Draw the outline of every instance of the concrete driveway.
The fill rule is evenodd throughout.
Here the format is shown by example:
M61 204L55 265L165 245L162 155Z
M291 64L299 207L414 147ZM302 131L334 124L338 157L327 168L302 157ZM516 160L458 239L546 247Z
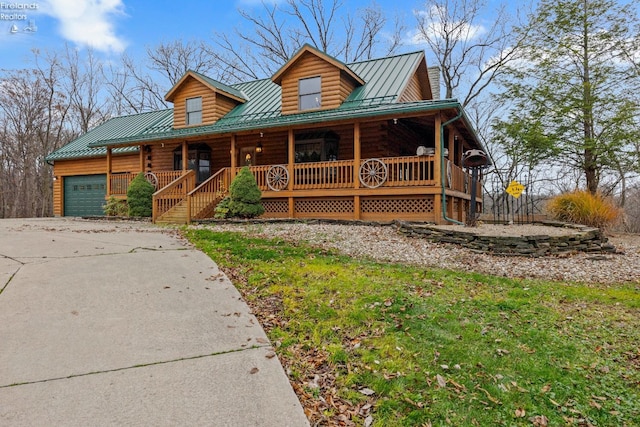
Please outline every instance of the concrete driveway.
M264 332L229 280L206 255L192 248L174 232L145 223L72 220L68 219L0 219L0 426L84 426L121 425L136 426L308 426L307 419Z

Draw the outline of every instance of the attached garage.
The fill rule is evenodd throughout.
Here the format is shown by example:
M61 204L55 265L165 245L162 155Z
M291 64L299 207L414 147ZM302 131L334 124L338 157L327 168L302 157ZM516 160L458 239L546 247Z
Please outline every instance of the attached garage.
M64 177L64 216L89 216L104 215L103 206L105 204L106 188L106 174L98 175L74 176Z

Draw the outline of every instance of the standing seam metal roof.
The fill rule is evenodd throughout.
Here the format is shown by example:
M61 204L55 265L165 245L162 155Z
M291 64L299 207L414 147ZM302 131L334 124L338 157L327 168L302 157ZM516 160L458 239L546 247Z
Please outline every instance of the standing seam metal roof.
M295 124L311 123L382 114L390 112L424 111L436 108L460 108L458 100L430 101L423 101L411 103L396 103L407 86L415 71L424 59L424 52L420 51L348 64L349 68L366 82L352 92L338 109L315 111L283 116L281 112L281 87L268 79L259 80L235 84L226 87L244 96L248 101L237 106L214 124L178 129L173 129L173 109L112 119L50 155L47 160L54 160L64 158L99 155L93 147L103 147L107 146L188 136L222 133Z

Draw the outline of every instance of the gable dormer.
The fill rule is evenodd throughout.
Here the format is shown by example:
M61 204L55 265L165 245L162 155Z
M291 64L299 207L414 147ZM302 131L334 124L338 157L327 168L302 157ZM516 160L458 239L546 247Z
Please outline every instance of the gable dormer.
M285 65L272 76L272 81L282 87L281 111L283 115L338 108L355 88L366 83L346 65L338 60L316 49L306 43Z
M189 70L173 87L165 96L166 101L174 103L174 128L180 128L213 124L238 105L247 101L240 91L194 71Z
M432 88L430 71L427 66L424 54L422 56L412 73L409 81L399 98L397 102L408 102L424 100L438 99L439 96L434 97Z

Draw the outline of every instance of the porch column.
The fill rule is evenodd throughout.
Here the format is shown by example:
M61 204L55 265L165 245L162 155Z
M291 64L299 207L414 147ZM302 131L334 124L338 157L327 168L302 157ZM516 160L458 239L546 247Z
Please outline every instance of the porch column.
M290 193L288 200L288 210L289 218L294 218L295 212L295 201L293 196L294 182L295 149L295 138L294 134L293 129L288 129L288 163L287 167L289 175L288 189Z
M106 175L107 173L106 182L106 192L107 196L111 196L111 183L112 161L112 151L111 147L107 147L107 166Z
M440 114L435 115L435 150L434 171L434 175L436 182L436 186L440 191L434 194L434 217L436 224L440 224L443 222L442 217L442 202L441 198L442 184L441 173L443 165L441 163L441 129L442 119Z
M450 130L448 137L448 154L449 152L448 159L450 163L455 166L455 143L457 139L453 130ZM450 218L457 218L454 214L453 197L451 197L447 204L447 216Z
M230 174L232 180L237 166L236 161L237 156L236 151L236 136L235 134L231 136L230 149L230 157L231 155L230 166L231 169Z
M140 145L139 148L139 155L140 167L140 171L143 172L145 171L145 158L146 154L145 151L145 147L144 145Z
M361 156L360 123L358 121L354 125L354 157L353 174L354 188L356 189L360 188L359 172L361 160ZM360 200L360 195L354 195L354 219L358 221L361 217Z
M182 146L182 171L184 172L188 170L188 143L185 141L183 141Z

